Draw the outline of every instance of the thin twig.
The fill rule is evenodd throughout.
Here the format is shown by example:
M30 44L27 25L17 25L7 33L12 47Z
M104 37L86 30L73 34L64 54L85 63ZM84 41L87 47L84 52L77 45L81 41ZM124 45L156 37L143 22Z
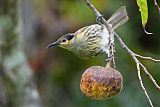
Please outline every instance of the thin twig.
M155 5L158 9L158 10L160 14L160 7L157 2L156 0L153 0Z
M91 4L89 0L84 0L88 6L89 6L96 16L97 18L101 17L102 19L101 18L101 23L104 24L109 31L112 31L112 28L111 27L107 22L96 8Z
M143 69L146 75L148 75L148 76L151 80L155 86L156 88L160 90L160 87L156 82L152 76L148 71L145 66L141 63L139 61L136 57L137 54L136 54L133 52L127 47L119 36L119 35L115 33L115 36L118 40L123 48L127 50L127 52L131 55L135 62L140 64L140 65Z
M144 57L140 55L136 54L127 47L119 36L120 35L118 35L114 32L115 37L117 38L123 48L131 55L137 66L138 76L140 83L141 86L146 96L147 97L151 107L153 107L153 105L147 92L143 84L143 83L140 73L140 66L142 67L146 75L147 74L148 76L156 87L157 88L160 90L160 88L158 84L156 82L152 76L145 67L144 65L143 67L143 63L142 65L137 58L138 57L145 59L151 60L155 62L159 62L159 60L156 60L150 57ZM97 10L90 2L89 0L84 0L94 13L96 16L97 17L102 17L102 22L100 23L104 24L107 28L109 27L110 29L110 25L107 23L105 22L107 22ZM110 30L109 28L108 30Z
M140 54L135 54L135 56L136 56L143 59L150 60L154 62L160 62L160 60L157 60L151 57L147 57L139 55Z
M115 33L115 35L118 40L123 48L127 50L127 52L131 55L133 59L136 63L137 66L138 76L140 83L141 86L148 100L151 107L153 107L152 101L151 100L143 84L143 83L140 73L140 66L141 66L145 72L152 81L156 87L156 88L160 88L159 87L158 85L154 79L148 71L147 69L144 69L145 68L139 61L136 57L135 53L130 50L124 43L119 36Z
M113 44L111 44L111 52L113 64L114 68L116 68L115 61L115 45Z
M153 107L153 105L151 101L145 88L142 81L140 73L140 68L138 68L140 65L142 67L146 75L148 75L148 76L151 80L155 86L156 88L160 90L160 87L156 82L152 76L148 71L145 66L141 63L139 61L136 57L136 54L129 49L124 43L119 36L115 33L116 38L118 39L123 48L127 50L127 51L132 57L136 63L137 64L137 70L139 74L138 75L139 80L142 88L146 96L147 97L151 107Z
M110 47L109 52L110 50L110 56L109 57L111 58L113 65L114 68L116 68L115 61L115 46L114 42L115 44L114 39L114 34L113 29L110 33Z
M160 89L160 87L152 76L148 71L145 66L141 63L140 64L140 65L143 69L146 75L148 75L148 76L151 80L152 82L159 91Z
M146 96L147 97L151 107L153 107L152 101L151 100L143 84L143 83L140 72L140 64L139 63L135 64L137 65L137 68L139 81L144 92Z

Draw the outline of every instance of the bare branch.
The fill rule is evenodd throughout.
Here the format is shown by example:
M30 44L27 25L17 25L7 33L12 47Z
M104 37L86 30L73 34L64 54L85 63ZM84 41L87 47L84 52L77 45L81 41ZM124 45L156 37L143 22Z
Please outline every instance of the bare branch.
M153 0L155 5L158 9L158 10L160 14L160 7L157 2L156 0Z
M114 42L115 44L114 39L114 34L113 29L110 33L110 45L109 54L110 52L109 56L111 59L110 60L112 61L114 69L115 67L116 69L115 60L115 51L116 53L115 49L115 45Z
M159 60L156 60L150 57L146 57L136 54L127 47L119 36L120 35L118 35L114 32L115 37L117 38L123 48L124 49L131 55L137 66L138 77L142 88L149 102L151 107L153 107L153 105L147 92L143 84L143 83L140 73L140 66L142 67L146 75L148 75L148 76L151 80L155 86L156 88L160 90L160 87L156 82L152 76L148 71L143 64L141 64L137 58L138 57L149 60L156 62L159 62ZM108 30L110 31L110 26L107 22L97 10L90 2L89 0L84 0L94 13L95 13L96 17L102 17L102 22L100 22L106 26L106 28L109 28ZM112 52L113 52L113 51L111 48ZM111 30L112 32L112 29Z
M124 43L119 36L115 33L115 35L118 40L124 49L126 49L129 54L131 55L135 62L140 64L140 65L143 69L146 75L148 75L148 76L151 80L155 86L156 88L160 90L160 87L156 82L152 76L148 71L144 65L140 63L138 59L136 58L137 54L136 54L129 49ZM143 56L142 55L142 57L143 57Z
M157 84L155 80L152 76L148 71L144 65L140 63L140 65L143 69L146 75L148 75L148 76L151 80L157 89L160 90L160 86Z
M111 47L111 53L113 64L114 68L116 68L115 61L115 46L112 42Z
M91 9L95 14L97 17L101 16L101 14L99 12L99 10L98 12L96 8L95 10L95 7L91 4L89 0L84 0L86 3Z
M107 22L102 16L96 8L91 4L89 0L84 0L88 6L89 6L96 16L97 18L101 17L102 19L101 18L101 23L104 24L109 31L112 31L112 28L111 27Z
M143 83L140 72L140 64L138 63L135 65L137 66L138 76L140 84L146 96L147 97L151 107L153 107L153 105L149 96L143 84Z
M140 83L141 86L149 102L151 107L153 107L153 105L147 92L143 84L143 83L140 73L140 66L144 69L145 67L141 64L137 58L136 59L135 53L132 52L123 42L119 36L115 33L116 38L118 39L123 48L127 50L127 51L132 57L136 63L137 66L138 76ZM156 87L157 88L159 88L158 84L156 82L149 72L148 73L147 69L144 70L145 72L149 77L152 81Z
M135 54L135 56L136 56L143 59L150 60L154 62L160 62L160 60L153 59L152 57L145 57L138 54Z

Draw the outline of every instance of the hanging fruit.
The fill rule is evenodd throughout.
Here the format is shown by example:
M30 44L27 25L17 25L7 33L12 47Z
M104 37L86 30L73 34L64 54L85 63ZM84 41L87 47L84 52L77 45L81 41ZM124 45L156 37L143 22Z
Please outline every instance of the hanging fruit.
M106 67L98 66L93 66L87 69L83 74L81 78L80 87L81 90L86 96L92 98L90 99L101 100L105 100L118 94L122 88L123 84L123 78L120 72L110 66L108 63Z

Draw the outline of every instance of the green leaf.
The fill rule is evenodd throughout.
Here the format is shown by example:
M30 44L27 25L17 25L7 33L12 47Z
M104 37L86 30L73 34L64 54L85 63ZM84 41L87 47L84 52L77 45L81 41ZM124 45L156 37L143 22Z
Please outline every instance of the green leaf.
M139 11L141 12L141 16L143 28L145 29L146 24L148 20L148 11L147 0L137 0L137 3L139 7Z

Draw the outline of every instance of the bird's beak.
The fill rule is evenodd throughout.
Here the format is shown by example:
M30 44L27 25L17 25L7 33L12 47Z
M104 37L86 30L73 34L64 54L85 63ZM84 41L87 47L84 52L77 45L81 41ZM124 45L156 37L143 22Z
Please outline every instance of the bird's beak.
M48 48L60 45L59 43L55 42L50 44L46 47Z

